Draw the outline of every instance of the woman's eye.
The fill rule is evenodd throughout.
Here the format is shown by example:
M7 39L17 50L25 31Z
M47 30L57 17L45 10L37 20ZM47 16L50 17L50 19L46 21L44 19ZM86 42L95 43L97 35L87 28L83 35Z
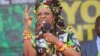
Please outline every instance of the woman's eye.
M43 13L38 13L37 16L45 15L46 16L50 15L52 13L45 13L41 14Z
M41 16L43 14L37 14L37 16Z
M45 15L49 15L51 13L45 13Z

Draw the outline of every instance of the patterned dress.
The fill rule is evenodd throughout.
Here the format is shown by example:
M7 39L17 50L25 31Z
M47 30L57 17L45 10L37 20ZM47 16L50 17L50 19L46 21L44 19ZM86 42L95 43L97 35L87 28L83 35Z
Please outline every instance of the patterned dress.
M39 36L35 37L32 38L32 44L34 49L35 47L37 54L37 56L65 56L61 53L63 52L58 51L55 47L55 45L50 43L47 41L46 40L42 35L42 34L41 30ZM57 35L56 35L59 40L60 41L67 45L69 48L74 48L72 49L78 52L80 52L80 45L76 37L72 31L71 30L71 29L64 30L63 28L63 30L59 30L57 33Z

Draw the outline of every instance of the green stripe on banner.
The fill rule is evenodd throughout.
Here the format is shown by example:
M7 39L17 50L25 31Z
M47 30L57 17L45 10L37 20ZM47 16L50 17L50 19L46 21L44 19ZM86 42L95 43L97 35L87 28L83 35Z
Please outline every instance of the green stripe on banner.
M100 56L100 52L99 51L98 56Z

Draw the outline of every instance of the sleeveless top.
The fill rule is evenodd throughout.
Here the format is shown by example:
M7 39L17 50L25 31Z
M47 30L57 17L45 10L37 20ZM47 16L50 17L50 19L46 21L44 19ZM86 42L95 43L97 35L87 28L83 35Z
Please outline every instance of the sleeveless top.
M52 44L47 41L46 40L42 35L42 32L40 32L39 36L35 37L33 36L32 40L31 40L33 48L35 48L37 53L37 56L64 56L62 52L58 51L54 46L54 44ZM62 30L59 31L56 37L60 40L59 41L63 42L65 44L70 47L76 47L74 50L78 52L80 52L80 45L76 37L72 31L70 30L72 29L67 29L66 31Z

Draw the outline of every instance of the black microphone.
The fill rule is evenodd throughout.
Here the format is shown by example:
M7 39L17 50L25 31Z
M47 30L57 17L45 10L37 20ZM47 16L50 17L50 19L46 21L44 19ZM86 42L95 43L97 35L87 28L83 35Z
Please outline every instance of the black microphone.
M43 33L51 32L50 31L51 29L51 25L48 23L44 23L44 27L42 27Z

